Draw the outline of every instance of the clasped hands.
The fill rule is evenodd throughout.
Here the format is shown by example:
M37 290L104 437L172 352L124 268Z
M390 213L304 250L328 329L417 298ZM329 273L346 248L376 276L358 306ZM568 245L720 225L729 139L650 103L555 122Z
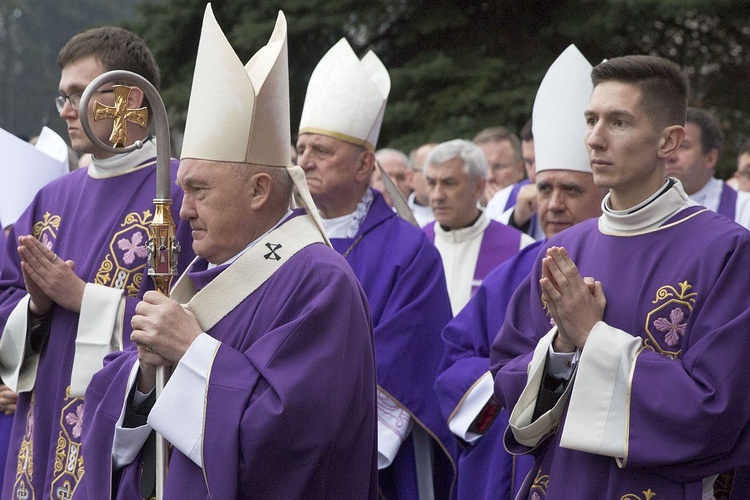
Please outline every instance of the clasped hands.
M601 282L589 277L582 277L576 265L570 258L565 249L561 247L550 247L542 261L542 277L539 282L542 292L542 296L545 301L558 329L553 346L555 352L572 352L579 348L583 348L594 325L603 318L606 302Z
M27 292L30 297L29 307L34 315L41 316L47 313L55 303L75 313L80 312L83 295L86 283L74 273L74 264L73 260L63 261L53 251L35 237L30 235L19 236L17 249L21 260L21 268Z

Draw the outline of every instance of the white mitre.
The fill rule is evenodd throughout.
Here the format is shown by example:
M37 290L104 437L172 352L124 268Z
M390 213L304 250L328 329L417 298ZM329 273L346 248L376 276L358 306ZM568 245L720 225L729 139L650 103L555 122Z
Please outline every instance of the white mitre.
M549 68L540 85L533 105L532 124L536 162L536 172L547 170L570 170L591 173L587 149L584 140L586 125L584 116L593 89L591 79L592 66L574 45L570 45L555 61Z
M287 168L305 206L326 240L318 212L311 197L301 168L291 165L290 149L291 145L287 38L287 24L283 12L279 11L274 30L267 45L263 47L243 66L216 20L209 3L206 7L197 57L184 134L181 159L200 159L213 161L243 163Z
M299 127L299 134L314 133L337 138L356 145L362 146L371 151L375 150L390 89L390 78L387 70L378 57L370 50L360 61L347 41L343 37L321 59L312 74L308 86Z

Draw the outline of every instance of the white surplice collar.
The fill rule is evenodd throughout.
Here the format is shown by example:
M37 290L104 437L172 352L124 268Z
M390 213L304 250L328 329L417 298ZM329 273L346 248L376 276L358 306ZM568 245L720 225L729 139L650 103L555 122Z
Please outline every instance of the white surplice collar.
M634 207L624 210L612 210L609 205L610 196L609 192L602 202L602 215L599 219L598 227L601 233L622 236L639 234L657 229L667 220L682 209L697 204L689 199L680 182L674 179L667 179L662 187L647 199Z
M106 159L99 159L94 157L92 162L88 168L88 175L93 178L102 179L122 175L143 168L153 163L144 163L148 160L156 157L156 140L153 136L149 136L144 143L142 149L137 149L128 153L118 154Z

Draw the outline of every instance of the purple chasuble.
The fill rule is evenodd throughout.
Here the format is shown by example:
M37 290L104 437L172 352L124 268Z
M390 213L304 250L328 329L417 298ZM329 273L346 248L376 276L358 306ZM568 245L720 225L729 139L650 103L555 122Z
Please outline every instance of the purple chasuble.
M144 162L143 168L107 178L92 178L85 168L76 170L44 186L12 228L5 246L6 255L0 278L0 332L18 302L27 295L16 248L18 235L34 235L63 260L74 260L76 273L83 281L123 290L126 304L122 336L123 345L128 345L131 330L130 321L138 297L154 285L145 274L148 236L147 229L153 217L156 180L154 159ZM35 387L32 391L19 394L9 448L2 493L2 498L63 498L74 493L85 470L80 450L84 399L70 396L69 391L79 314L53 305L50 335L41 351ZM176 232L182 247L179 265L184 270L193 257L189 224L180 221ZM172 190L173 207L180 207L183 192L174 184ZM175 177L179 161L173 159L171 176Z
M490 348L505 317L506 308L515 289L530 272L543 242L539 241L526 247L490 272L468 304L448 324L442 334L445 345L445 351L436 382L435 388L444 418L448 420L462 402L464 397L479 379L486 374L490 366ZM504 408L499 410L495 419L486 429L482 437L461 449L458 460L457 499L490 500L513 499L533 465L533 458L524 455L515 457L505 450L502 442L508 419L508 412Z
M11 429L12 427L13 415L5 415L4 413L0 415L0 470L4 470L7 454ZM6 240L6 236L4 230L2 230L2 223L0 223L0 270L2 267L2 263L6 252L5 248ZM2 489L3 479L0 473L0 492Z
M517 254L520 248L522 232L491 219L483 234L473 278L475 283L481 283L489 273L493 269L503 262ZM435 242L435 234L434 227L437 222L433 221L423 228L423 230L431 242ZM475 294L480 284L472 284L471 294Z
M627 407L627 461L622 469L613 458L559 447L567 413L563 413L560 427L532 451L516 442L510 429L505 433L506 446L514 452L531 452L538 461L538 468L525 486L522 498L566 499L571 498L700 499L703 479L750 463L750 392L746 391L750 372L747 355L750 350L750 293L750 234L729 219L696 205L682 210L656 230L627 236L603 235L598 228L598 219L587 220L553 237L540 252L541 257L549 246L564 246L583 276L591 276L602 282L607 302L603 320L606 324L642 338L644 347L634 361ZM503 326L492 347L491 357L496 397L506 408L513 409L526 383L528 365L539 339L550 330L551 322L542 305L540 287L541 263L538 259L529 277L520 285L512 299Z
M207 332L221 343L211 366L206 396L202 445L203 469L176 448L172 451L164 499L375 499L377 495L377 473L375 373L371 323L366 300L352 271L338 254L322 244L311 244L290 258L280 269ZM88 472L83 484L90 500L105 498L110 482L113 432L123 406L128 376L137 356L134 348L108 356L105 368L95 375L86 394L86 423L83 447L89 467L97 467L92 475ZM137 499L141 456L123 470L117 499ZM200 258L187 274L199 291L227 267L222 266L206 271L207 262ZM184 402L201 405L203 401Z
M717 212L728 217L732 220L735 220L738 196L737 192L725 183L722 185L722 191Z
M374 197L371 207L354 238L331 239L334 248L346 258L364 289L372 312L378 385L411 413L416 425L421 425L433 439L434 478L436 498L448 498L455 476L455 460L457 444L440 413L433 386L442 353L441 331L452 315L439 253L421 230L400 219L385 202L378 191L372 190ZM418 498L412 434L402 444L392 464L379 472L380 493L387 499Z

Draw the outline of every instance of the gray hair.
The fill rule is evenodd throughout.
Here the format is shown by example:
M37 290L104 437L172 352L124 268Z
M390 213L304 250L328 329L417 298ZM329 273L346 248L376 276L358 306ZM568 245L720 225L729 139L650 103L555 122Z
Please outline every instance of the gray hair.
M424 164L425 169L430 165L449 161L455 158L460 158L463 162L463 172L467 174L472 181L477 181L486 177L488 169L488 162L484 153L480 147L469 141L461 139L455 139L440 144L433 148L429 153Z
M382 163L382 159L388 156L394 156L398 158L405 166L407 171L412 169L411 162L409 158L406 154L399 150L391 148L383 148L375 151L375 157L378 162Z

